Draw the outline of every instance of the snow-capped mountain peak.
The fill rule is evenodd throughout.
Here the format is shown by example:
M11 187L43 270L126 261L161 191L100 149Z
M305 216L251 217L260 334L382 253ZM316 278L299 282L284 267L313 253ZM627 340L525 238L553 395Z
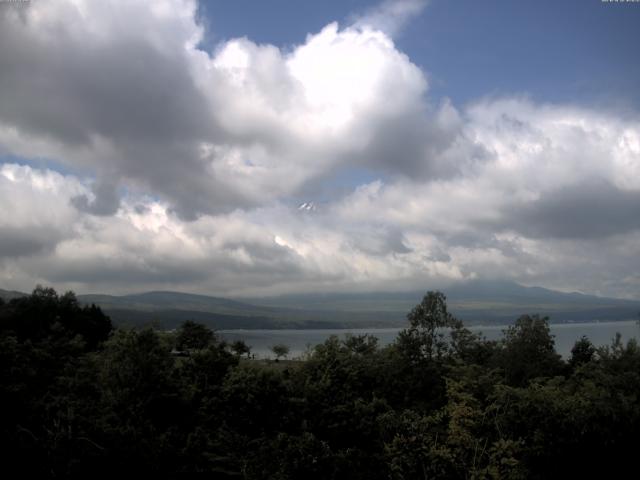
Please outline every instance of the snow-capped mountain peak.
M313 202L305 202L301 204L296 208L300 211L306 211L310 212L318 210L317 209L317 205Z

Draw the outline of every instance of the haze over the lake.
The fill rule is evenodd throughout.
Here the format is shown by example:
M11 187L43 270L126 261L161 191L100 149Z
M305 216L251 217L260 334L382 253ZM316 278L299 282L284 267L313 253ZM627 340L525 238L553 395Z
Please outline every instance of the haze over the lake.
M33 0L0 3L0 288L28 291L37 283L80 292L122 293L159 289L232 296L328 291L427 290L470 279L505 279L559 290L640 299L640 5L591 1L536 2L415 0L297 2L153 0Z

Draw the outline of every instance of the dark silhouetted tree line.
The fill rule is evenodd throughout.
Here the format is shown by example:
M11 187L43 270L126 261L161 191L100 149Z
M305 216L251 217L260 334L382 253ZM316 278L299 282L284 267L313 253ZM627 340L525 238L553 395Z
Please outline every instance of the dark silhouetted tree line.
M408 315L409 325L392 344L381 349L372 335L333 337L315 347L305 361L252 361L246 344L227 345L205 326L187 321L175 333L146 329L116 329L98 307L79 305L74 295L39 287L29 296L0 303L0 429L4 471L43 476L209 472L219 478L277 479L383 479L452 478L476 479L610 477L635 466L636 441L640 430L640 349L634 340L624 345L618 336L609 347L595 348L585 336L577 341L567 362L556 353L547 318L524 315L505 331L504 339L491 342L470 332L448 312L445 296L431 291Z

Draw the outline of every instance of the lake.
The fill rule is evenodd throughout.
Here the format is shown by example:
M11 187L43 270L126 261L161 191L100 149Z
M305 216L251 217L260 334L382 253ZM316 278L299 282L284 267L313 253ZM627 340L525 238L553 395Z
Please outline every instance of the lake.
M289 358L299 357L309 348L323 342L332 335L336 335L343 339L346 334L361 335L369 333L377 337L381 346L389 344L394 340L401 329L397 328L363 328L361 329L266 330L221 330L217 332L227 341L243 340L252 348L252 352L258 358L270 358L275 357L269 348L275 344L286 344L290 349ZM570 352L576 340L585 334L595 346L609 345L618 331L621 335L624 342L632 338L640 339L640 327L636 321L622 321L618 322L584 323L551 324L551 332L555 337L556 351L566 358L570 357ZM477 326L467 327L474 332L482 332L486 338L492 340L500 338L503 330L508 326Z

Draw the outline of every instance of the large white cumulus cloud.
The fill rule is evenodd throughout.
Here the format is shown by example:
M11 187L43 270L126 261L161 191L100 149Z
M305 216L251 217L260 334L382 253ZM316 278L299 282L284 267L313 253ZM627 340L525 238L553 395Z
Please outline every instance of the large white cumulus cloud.
M66 167L64 175L50 168L0 164L0 279L5 287L29 289L36 281L79 290L128 291L132 289L171 288L228 295L352 289L418 289L476 277L510 278L524 282L622 296L638 296L640 240L640 122L637 116L568 105L539 105L525 98L488 98L459 110L448 101L429 103L427 75L394 45L391 35L424 1L387 1L344 28L333 22L287 50L241 38L225 41L209 52L199 48L204 33L196 18L196 3L185 0L87 2L39 0L19 9L0 8L0 155L49 160ZM294 199L313 194L354 168L366 170L370 179L322 202L314 212L297 211Z
M254 206L295 193L347 163L364 164L388 170L392 161L401 173L428 173L458 133L457 125L440 121L437 112L430 113L423 96L428 85L422 72L397 50L389 36L366 25L342 28L332 23L288 52L269 45L258 45L245 38L229 40L210 53L197 48L203 33L195 18L196 3L186 0L93 2L89 1L60 2L43 0L30 3L26 9L3 9L0 15L0 69L3 73L0 87L7 97L0 106L0 144L5 151L22 156L51 158L78 167L93 168L100 179L96 206L81 199L77 203L93 213L110 214L118 208L112 192L121 184L159 194L185 217ZM425 133L443 141L424 144ZM400 147L407 155L396 155Z

